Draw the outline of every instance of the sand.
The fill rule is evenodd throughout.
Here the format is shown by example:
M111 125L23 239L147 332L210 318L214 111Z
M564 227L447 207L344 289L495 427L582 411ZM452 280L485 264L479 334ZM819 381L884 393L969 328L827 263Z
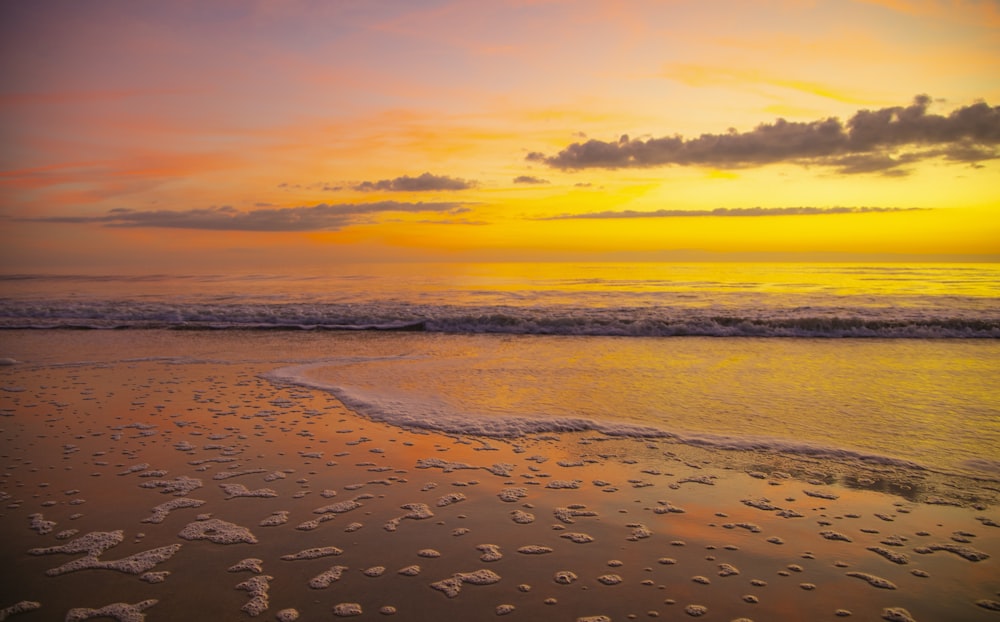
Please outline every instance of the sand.
M1000 517L993 485L902 470L750 452L708 451L662 440L608 438L590 433L487 439L404 430L364 420L323 392L269 382L260 376L276 365L262 361L184 362L125 356L72 365L40 365L18 350L0 371L0 527L6 535L1 544L0 620L83 620L101 616L121 620L359 619L454 620L626 620L630 619L801 620L847 617L862 620L995 620L1000 601Z

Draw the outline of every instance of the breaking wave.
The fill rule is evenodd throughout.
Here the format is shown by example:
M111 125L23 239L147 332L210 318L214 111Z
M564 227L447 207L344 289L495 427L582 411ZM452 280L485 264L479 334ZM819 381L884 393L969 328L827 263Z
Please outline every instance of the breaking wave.
M460 334L490 334L663 337L684 336L741 337L996 339L1000 337L1000 317L983 317L978 314L942 316L927 311L861 308L812 308L748 310L730 309L718 311L668 307L598 308L562 307L468 307L402 304L284 304L278 303L196 304L146 303L111 301L63 301L39 303L0 300L0 329L130 329L151 328L185 330L268 330L341 331L379 330L413 331Z

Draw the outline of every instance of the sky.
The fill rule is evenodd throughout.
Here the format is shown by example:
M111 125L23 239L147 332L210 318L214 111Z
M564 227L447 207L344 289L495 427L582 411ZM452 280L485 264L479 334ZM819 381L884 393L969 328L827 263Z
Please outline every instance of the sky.
M0 2L0 269L8 273L292 267L370 261L704 260L713 259L1000 260L1000 3L995 0L441 0L35 0Z

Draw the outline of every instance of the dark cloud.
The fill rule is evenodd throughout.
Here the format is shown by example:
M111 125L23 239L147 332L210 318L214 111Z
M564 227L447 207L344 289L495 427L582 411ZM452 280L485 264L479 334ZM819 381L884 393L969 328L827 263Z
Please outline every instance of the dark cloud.
M867 207L784 207L775 208L753 207L751 208L719 208L708 210L672 210L664 209L652 211L639 211L631 210L592 212L577 214L567 214L538 218L537 220L597 219L663 218L698 217L742 217L789 216L843 214L879 213L923 210L923 208Z
M466 190L476 186L475 182L452 177L435 175L426 172L416 177L404 176L376 181L365 181L353 187L356 191L392 191L413 192Z
M284 182L278 185L279 188L289 190L317 190L331 192L343 190L343 187L339 185L334 185L327 182L317 182L306 184L291 184L287 182Z
M829 158L827 164L836 167L839 173L848 174L877 173L886 176L905 176L907 173L905 169L899 168L903 165L915 162L921 158L914 154L904 154L894 157L883 152L863 153L851 154L839 157Z
M97 223L112 227L137 227L274 232L291 232L333 230L364 221L371 216L384 213L439 213L451 216L471 211L461 203L447 202L430 202L404 203L391 201L357 204L324 204L286 208L259 208L246 211L241 211L229 206L174 211L170 210L136 210L119 208L111 210L104 216L82 216L29 219L38 222L65 223Z
M631 140L625 134L616 141L589 140L571 144L554 156L532 151L525 159L562 169L607 168L637 168L670 165L695 165L725 168L753 167L781 162L832 167L842 173L875 173L906 174L902 166L921 160L936 157L973 164L1000 156L1000 107L992 107L983 102L956 109L947 115L929 114L930 97L920 94L910 105L858 111L845 123L834 117L808 122L792 122L782 119L760 125L748 132L729 131L722 134L706 134L693 138L678 136Z
M546 184L550 183L548 180L540 178L534 176L524 175L513 178L513 183L518 184Z

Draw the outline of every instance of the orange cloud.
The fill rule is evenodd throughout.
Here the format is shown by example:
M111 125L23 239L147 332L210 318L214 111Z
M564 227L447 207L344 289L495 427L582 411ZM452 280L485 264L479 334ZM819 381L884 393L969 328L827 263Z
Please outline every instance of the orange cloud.
M158 97L167 95L194 94L195 90L169 89L121 89L117 90L23 92L16 92L0 94L0 107L51 105L68 105L97 104L143 97Z
M180 178L198 173L234 166L237 162L231 155L190 153L182 154L137 154L119 159L58 164L0 172L0 185L16 188L44 188L64 184L76 184L99 185L104 180L119 178L142 178L151 180L173 178Z
M49 187L55 185L75 182L104 168L107 164L106 162L70 162L10 170L0 172L0 188L26 190Z
M692 64L670 64L664 71L664 76L689 86L698 87L714 86L737 87L761 85L783 88L840 102L853 104L870 103L871 99L857 90L837 88L826 83L780 76L764 70L730 68Z
M872 4L888 8L898 12L920 17L928 17L947 21L1000 27L1000 4L991 0L855 0L863 3Z

